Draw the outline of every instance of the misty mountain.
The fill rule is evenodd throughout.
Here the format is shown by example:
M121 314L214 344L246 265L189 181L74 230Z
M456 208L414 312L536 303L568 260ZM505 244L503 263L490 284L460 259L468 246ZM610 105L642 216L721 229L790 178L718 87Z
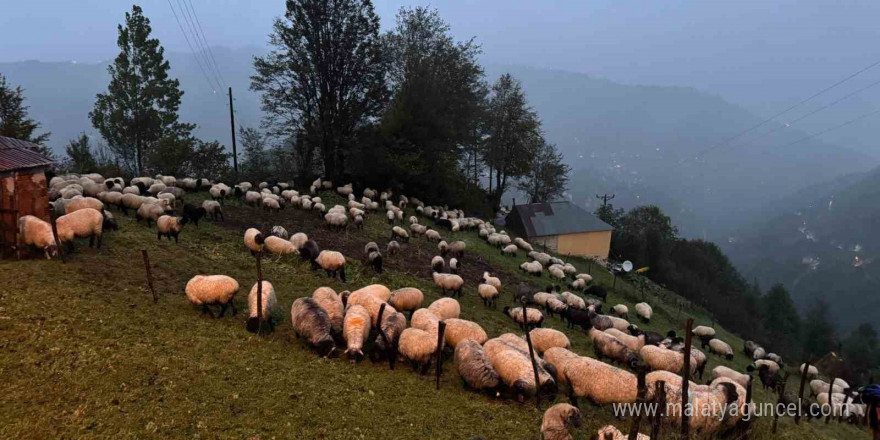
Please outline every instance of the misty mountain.
M660 205L673 218L685 235L712 238L765 214L760 208L800 189L848 173L863 172L878 164L875 158L846 148L813 140L784 146L804 134L769 124L754 134L774 129L778 131L742 148L737 142L697 157L698 153L759 122L761 118L719 96L684 87L625 85L583 74L527 67L490 65L485 68L488 82L508 71L521 80L529 100L543 120L546 137L558 146L572 167L570 198L591 210L599 204L594 194L615 193L614 206L626 208L648 203ZM95 64L26 61L0 64L0 70L12 84L23 85L32 116L53 134L49 144L60 154L69 139L83 131L95 135L88 118L96 94L105 90L108 80L106 68L109 61ZM230 145L229 108L225 89L216 90L205 77L191 53L167 53L173 75L179 79L184 92L180 118L197 124L196 136ZM248 89L254 54L262 53L261 48L213 49L225 81L233 88L237 125L258 126L260 122L259 97Z
M820 299L829 304L832 316L842 331L848 331L864 322L876 322L880 317L880 297L877 293L880 288L880 168L864 173L845 176L805 190L781 202L787 212L766 221L753 223L731 236L722 246L746 277L757 279L764 288L777 283L785 284L801 311ZM790 207L800 199L801 205L796 208Z

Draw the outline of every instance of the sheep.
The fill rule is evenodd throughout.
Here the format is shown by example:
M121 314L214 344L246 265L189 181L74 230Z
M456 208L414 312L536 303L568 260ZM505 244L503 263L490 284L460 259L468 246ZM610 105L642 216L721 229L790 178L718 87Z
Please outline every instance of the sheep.
M635 375L619 368L604 363L588 357L577 356L563 361L559 371L559 375L564 375L569 386L569 398L573 405L577 406L577 397L585 397L598 405L635 403L637 395L637 380Z
M434 312L426 308L416 310L412 315L411 324L412 327L417 328L436 335L439 330L439 325L440 319Z
M478 390L495 390L501 385L501 378L493 367L484 350L480 342L470 339L464 339L456 345L454 353L454 361L460 376L469 387Z
M628 318L628 307L622 304L617 304L619 305L615 305L612 309L612 313L617 316L620 317L624 318Z
M207 214L208 210L203 206L199 207L186 203L183 207L183 217L187 219L187 221L192 223L197 226L199 220ZM205 203L213 203L209 201L205 201Z
M528 262L521 264L520 268L529 274L537 277L541 276L543 271L543 267L541 263L537 261L531 261L533 262Z
M612 425L606 425L598 430L597 433L596 438L600 440L606 440L610 434L612 440L628 440L630 437L619 430L619 429ZM638 433L635 440L651 440L649 436L644 434Z
M500 291L502 286L501 282L499 278L490 276L489 272L484 272L482 276L482 281L483 283L491 285Z
M714 329L710 327L706 326L698 326L692 329L692 334L698 337L701 341L701 348L705 348L709 343L710 340L713 339L716 333Z
M764 358L775 362L781 366L783 366L782 357L775 353L768 353Z
M392 256L397 253L400 249L400 246L398 242L394 240L390 240L388 244L387 243L386 252L388 256Z
M329 357L335 353L336 349L331 333L331 323L327 313L313 298L302 297L295 300L291 309L291 323L297 337L305 337L310 345L322 356Z
M733 351L730 345L719 339L711 339L708 344L712 352L729 360L733 359Z
M394 211L392 210L388 210L386 214L387 219L389 224L393 224L396 218L396 215Z
M408 311L412 312L420 308L424 300L424 296L421 290L413 287L404 287L391 292L389 302L397 311Z
M746 356L750 358L752 357L756 349L760 347L758 344L753 341L749 340L745 341L744 342L743 351Z
M513 244L514 244L520 249L522 249L528 252L532 252L533 251L533 247L528 243L520 237L517 237L513 239Z
M237 315L237 311L233 300L235 295L239 289L239 283L234 279L225 275L196 275L187 282L185 289L186 296L191 303L196 306L202 306L203 314L208 313L212 318L216 317L213 312L209 309L209 305L217 304L221 305L221 309L219 317L223 317L228 306L231 307L233 316Z
M426 233L428 229L424 226L419 224L411 224L410 226L410 230L412 233L414 237L418 237Z
M455 241L450 243L449 244L449 252L455 257L459 259L463 259L466 248L466 242L462 241Z
M819 373L817 368L815 366L811 365L807 371L806 375L808 380L812 380L818 377ZM799 370L803 376L806 364L801 364L799 368Z
M272 254L281 256L295 254L297 251L291 242L280 237L270 235L264 239L264 247Z
M272 314L277 305L277 299L274 287L270 282L263 280L262 285L261 296L262 320L268 323L270 331L274 331L274 323ZM256 332L259 330L260 318L257 305L258 285L256 282L248 294L249 317L246 323L246 329L251 332Z
M526 308L526 325L529 327L540 327L544 318L542 313L538 309L530 308ZM512 309L509 307L504 307L503 312L511 318L515 323L522 325L523 323L523 307L517 307Z
M163 215L157 219L157 237L160 242L163 235L167 237L170 242L172 236L177 244L179 241L178 237L183 227L189 220L185 217L175 217L167 215Z
M449 266L450 273L454 274L458 274L459 269L460 265L458 259L453 257L454 258L450 258L448 266Z
M747 388L751 378L750 376L746 374L740 373L726 366L721 365L716 367L712 371L712 380L718 379L720 377L725 377L730 379L742 386L742 387Z
M169 193L164 193L164 192L157 195L156 198L160 200L165 200L168 206L172 207L176 206L176 198L173 194Z
M437 335L420 329L411 327L406 329L401 333L398 344L398 350L403 357L409 360L415 370L420 364L422 367L421 374L425 374L430 367L432 355L437 351Z
M553 312L561 315L569 307L565 303L554 297L548 298L546 306L548 313L552 316Z
M293 247L298 251L303 247L305 243L309 241L308 236L304 233L300 232L294 234L290 239L291 243L295 246Z
M534 351L539 354L542 354L548 350L555 347L569 349L571 345L570 341L564 333L551 328L535 328L528 333L531 340Z
M368 290L361 289L348 296L347 303L343 295L343 300L346 304L347 309L355 305L363 306L369 312L373 326L378 326L379 311L384 303L386 302L388 297L375 294ZM385 310L388 315L398 312L391 306L386 304ZM380 285L367 286L371 289L379 286L387 292L387 288Z
M761 360L765 358L766 356L766 352L764 348L759 346L754 350L753 355L752 354L754 360Z
M430 304L427 310L431 312L441 321L448 319L457 318L460 316L461 308L457 300L450 298L441 298Z
M213 201L214 200L223 200L227 194L228 194L229 190L227 186L223 184L213 185L209 190L209 193Z
M598 359L608 358L612 360L628 366L634 369L638 361L637 355L622 342L615 337L603 331L594 328L589 330L589 336Z
M403 242L409 242L409 235L406 230L398 226L394 226L391 230L391 240L396 240L398 239Z
M652 345L645 345L640 349L639 353L647 365L653 370L662 370L671 372L679 375L683 370L685 363L683 353ZM697 364L696 360L692 356L689 363L689 367L692 373L695 371Z
M379 274L383 272L382 264L383 260L382 254L377 250L373 250L368 253L366 259L369 264L373 269L373 270Z
M581 414L579 409L565 403L559 403L547 409L543 416L541 428L541 435L544 440L570 440L573 438L569 432L570 427L580 427L581 423ZM599 438L604 440L604 436Z
M445 256L448 252L449 248L447 243L445 240L441 240L438 244L438 250L442 256L446 257Z
M381 323L381 327L375 340L373 346L371 353L371 359L376 362L382 358L396 359L397 355L397 347L401 333L407 328L406 318L402 313L398 312L386 314Z
M574 290L578 290L581 291L585 290L586 286L586 282L580 279L576 279L570 283L570 287Z
M364 307L360 305L355 305L347 309L344 319L343 333L347 346L345 353L352 364L364 358L363 346L370 332L370 315Z
M264 235L256 228L250 228L245 231L244 238L244 242L246 246L250 251L252 255L255 255L262 252L263 250L265 239Z
M22 236L25 246L35 246L43 251L47 259L58 256L58 245L56 242L51 225L47 222L37 217L30 215L26 215L18 218L18 231L21 238Z
M346 282L345 269L346 260L342 253L334 251L324 250L319 253L316 258L312 260L312 270L316 270L319 266L324 269L328 277L334 278L338 275L342 282Z
M560 279L565 278L565 273L560 268L551 266L552 267L548 268L548 272L552 278Z
M506 385L511 388L521 402L528 396L534 395L538 390L532 364L533 360L528 355L509 343L500 338L494 338L486 342L483 347L488 359L499 376ZM555 394L557 387L555 381L542 369L545 378L540 383L542 392ZM539 372L539 381L541 375Z
M446 291L451 292L451 296L457 296L461 298L464 281L460 276L453 274L438 273L434 272L432 276L436 286L440 288L443 294L446 295Z
M312 292L312 298L326 313L330 323L330 328L333 334L340 334L343 328L344 308L343 302L334 290L328 287L321 287Z
M425 233L424 234L428 242L440 242L442 239L441 235L436 230L432 229L427 229Z
M623 331L616 328L611 328L604 330L604 332L616 338L625 345L632 351L637 354L645 344L645 339L644 335L635 336L628 334Z
M251 191L247 191L245 195L245 203L250 206L256 207L260 207L264 201L262 195L258 192Z
M603 301L607 301L607 294L608 296L607 290L604 286L596 285L592 285L585 290L585 293L595 296L599 298ZM638 314L638 309L637 312Z
M143 203L137 210L136 215L136 219L139 223L141 219L145 219L148 226L150 226L151 221L155 222L161 216L165 213L165 209L159 204L155 203Z
M561 295L563 300L565 301L568 306L573 307L577 309L583 310L587 308L586 304L583 298L581 298L569 292L563 292Z
M482 344L488 340L488 336L483 328L478 324L474 322L457 318L450 318L443 321L446 325L444 336L445 345L450 347L454 350L459 343L467 339L472 339Z
M98 211L91 208L85 208L57 218L55 222L59 243L66 243L69 250L73 250L73 242L74 238L89 238L89 247L95 245L95 239L97 238L96 248L100 249L102 241L103 223L103 215Z
M65 206L65 214L69 214L78 210L87 208L91 208L101 212L104 210L104 204L99 200L95 198L91 197L84 197L82 198L74 199L69 201Z
M445 271L446 264L442 256L434 256L431 261L431 267L433 272L438 273L446 272Z
M489 284L480 284L478 287L478 293L480 297L483 301L485 306L496 305L496 300L499 295L498 290L493 286Z
M287 240L289 239L289 233L284 227L277 225L273 226L271 230L270 235L273 236Z
M543 358L546 364L552 366L552 370L555 371L554 375L558 384L563 385L568 385L564 372L565 363L573 359L577 359L579 356L575 353L571 352L570 349L559 347L548 348L544 353Z
M827 394L829 390L830 386L828 382L821 380L815 379L817 380L811 380L809 384L811 392L809 396L815 396L821 394ZM847 387L841 384L842 380L836 379L831 393L843 393Z
M650 322L652 314L652 309L650 305L646 303L642 302L635 305L636 314L642 321L646 323Z

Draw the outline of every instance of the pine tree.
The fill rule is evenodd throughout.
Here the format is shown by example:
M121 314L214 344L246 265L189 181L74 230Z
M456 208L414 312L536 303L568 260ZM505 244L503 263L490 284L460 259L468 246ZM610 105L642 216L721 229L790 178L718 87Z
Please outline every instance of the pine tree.
M570 167L563 162L564 158L557 150L555 145L543 142L534 159L530 172L519 181L518 188L528 195L530 203L543 203L552 201L562 196L566 189L569 179Z
M106 141L109 148L127 168L137 174L141 174L149 168L149 158L160 145L170 148L192 146L191 133L195 125L178 122L178 112L183 93L179 88L179 81L169 77L170 64L164 58L164 50L158 39L150 38L151 28L149 19L144 16L141 7L134 5L131 12L126 14L124 24L118 26L118 37L117 42L120 52L108 69L111 79L106 93L98 94L93 110L89 114L92 124Z
M808 311L803 325L804 329L804 351L813 356L823 356L832 351L837 349L837 340L836 331L830 320L828 309L828 305L824 300L820 300L812 305Z
M35 150L52 159L52 151L43 145L48 140L51 133L35 134L41 124L28 117L28 106L24 105L24 91L20 86L14 87L10 86L4 76L0 73L0 136L13 138L37 144L41 147Z
M97 161L91 149L88 135L82 132L77 139L71 139L65 149L67 157L65 168L70 172L79 173L84 173L95 172L97 168Z

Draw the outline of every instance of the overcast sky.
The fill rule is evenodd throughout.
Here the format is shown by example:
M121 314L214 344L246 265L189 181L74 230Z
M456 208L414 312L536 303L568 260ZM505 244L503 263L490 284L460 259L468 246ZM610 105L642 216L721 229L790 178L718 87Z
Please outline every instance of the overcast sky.
M380 1L374 3L386 29L392 25L394 12L403 5L429 4L438 9L460 39L475 36L484 48L484 63L517 64L577 71L628 83L692 86L713 92L760 110L813 92L880 58L880 1L744 0L723 2L700 0L581 0L547 1L482 0ZM116 27L132 3L118 0L36 0L6 2L0 15L0 62L32 59L95 62L115 55ZM283 0L169 0L174 9L191 1L210 44L234 47L263 46L273 18L284 12ZM189 51L167 0L146 0L141 3L163 45L170 51Z

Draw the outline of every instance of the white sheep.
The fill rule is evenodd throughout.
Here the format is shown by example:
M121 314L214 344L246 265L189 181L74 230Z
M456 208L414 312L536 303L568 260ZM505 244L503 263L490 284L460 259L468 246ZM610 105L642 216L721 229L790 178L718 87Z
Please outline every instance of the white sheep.
M203 312L210 314L212 318L215 317L214 313L209 309L208 305L218 304L222 306L219 317L222 317L228 306L232 308L233 317L237 312L233 299L239 288L238 282L234 279L225 275L196 275L188 281L185 288L186 296L193 305L202 306Z
M325 250L320 252L316 259L312 261L312 270L315 270L319 266L324 269L328 277L335 278L338 274L341 282L346 282L345 269L346 260L342 253L334 251Z
M364 358L363 346L370 332L371 324L371 317L367 310L362 306L358 305L354 305L347 310L344 319L343 334L347 344L347 349L345 353L349 358L352 364Z
M464 281L459 275L434 272L432 275L435 283L441 290L444 295L445 295L447 291L451 292L452 296L457 296L461 298Z
M652 314L652 309L650 305L644 302L635 305L635 310L638 317L644 322L650 322Z
M250 228L245 231L244 238L244 242L246 246L250 251L252 255L255 255L262 252L265 240L265 236L256 228Z
M270 331L274 331L274 323L272 315L277 306L277 299L274 287L270 281L262 281L260 296L260 306L258 309L258 283L254 284L248 295L249 317L246 323L246 329L251 332L256 332L259 330L260 318L261 316L263 321L268 323Z
M178 237L183 227L188 221L186 217L176 217L167 215L163 215L157 219L157 239L161 241L163 235L167 237L169 242L173 236L175 243L179 242Z
M91 208L85 208L60 217L56 219L56 227L58 238L60 243L66 243L69 250L73 250L73 242L74 238L90 238L89 247L95 245L95 239L97 238L96 248L100 249L102 241L102 237L104 217L99 211Z

